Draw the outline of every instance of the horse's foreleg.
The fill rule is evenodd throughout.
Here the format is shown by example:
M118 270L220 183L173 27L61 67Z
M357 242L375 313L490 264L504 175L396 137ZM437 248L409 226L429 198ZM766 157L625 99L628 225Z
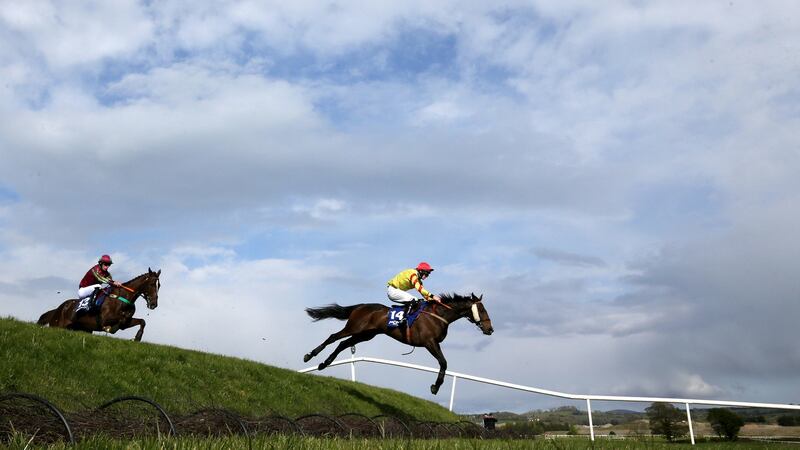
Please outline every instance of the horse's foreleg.
M447 362L441 350L440 346L438 342L432 341L431 343L426 345L426 348L437 360L439 362L440 368L435 384L431 385L431 390L432 394L436 395L440 387L443 383L445 374L447 367Z
M365 332L354 335L338 344L337 348L318 366L318 370L322 370L333 362L338 354L345 349L361 342L370 340L378 334L376 331L368 331L370 332Z
M133 341L141 341L141 340L146 323L144 319L135 318L131 318L131 319L124 323L119 325L118 329L122 329L122 330L130 328L134 326L140 326L140 327Z

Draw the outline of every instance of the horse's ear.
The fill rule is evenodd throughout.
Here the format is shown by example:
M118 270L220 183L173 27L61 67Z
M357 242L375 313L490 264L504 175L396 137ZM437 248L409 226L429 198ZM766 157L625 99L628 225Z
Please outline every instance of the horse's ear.
M479 299L475 296L474 292L471 292L471 298L475 300Z
M151 268L149 266L148 268L148 274L152 274L153 272Z
M158 277L159 275L160 277L161 269L159 269L156 274Z
M482 293L479 298L479 301L482 301L483 295Z

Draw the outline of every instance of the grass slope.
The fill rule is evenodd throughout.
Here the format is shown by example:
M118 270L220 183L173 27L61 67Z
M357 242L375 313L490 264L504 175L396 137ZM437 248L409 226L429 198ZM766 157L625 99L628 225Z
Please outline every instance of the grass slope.
M0 319L0 393L11 392L32 393L46 398L65 411L73 411L96 407L113 398L124 395L137 395L151 398L173 413L188 413L207 406L227 408L245 415L258 416L277 414L293 417L311 413L336 414L355 412L370 416L384 414L421 420L456 421L458 417L439 405L395 391L331 378L298 373L250 361L160 345L141 343L56 329L45 328L11 319Z

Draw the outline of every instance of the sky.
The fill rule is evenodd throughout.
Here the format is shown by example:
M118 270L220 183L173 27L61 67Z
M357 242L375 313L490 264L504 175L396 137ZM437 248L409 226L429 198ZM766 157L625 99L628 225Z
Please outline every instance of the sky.
M661 396L785 403L798 403L800 280L797 259L800 249L800 3L788 1L533 1L278 2L264 1L0 2L0 315L31 321L73 295L81 278L102 253L113 256L113 277L124 281L151 269L163 271L158 309L137 312L147 320L144 341L235 356L296 370L318 363L328 352L304 365L301 357L344 324L337 321L312 322L303 309L330 303L388 302L385 281L424 260L436 269L425 284L430 291L482 294L496 333L486 337L466 320L453 323L443 346L451 371L575 394ZM459 381L454 406L455 412L523 411L569 404L565 400ZM357 366L358 381L392 388L448 406L450 381L431 396L432 374L374 365ZM358 345L355 354L435 366L434 358L383 336ZM319 374L350 379L349 367L338 367ZM598 406L606 409L635 407L618 403ZM116 334L131 340L136 329Z

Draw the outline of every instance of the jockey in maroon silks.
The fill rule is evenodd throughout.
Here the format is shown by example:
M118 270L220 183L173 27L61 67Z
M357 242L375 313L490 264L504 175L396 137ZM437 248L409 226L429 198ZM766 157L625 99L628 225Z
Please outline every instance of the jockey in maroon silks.
M80 282L78 292L78 301L73 317L75 318L82 313L89 312L94 305L97 290L103 289L111 285L119 286L121 283L114 281L109 271L110 267L113 263L109 255L102 255L98 261L98 264L89 269L83 278Z

